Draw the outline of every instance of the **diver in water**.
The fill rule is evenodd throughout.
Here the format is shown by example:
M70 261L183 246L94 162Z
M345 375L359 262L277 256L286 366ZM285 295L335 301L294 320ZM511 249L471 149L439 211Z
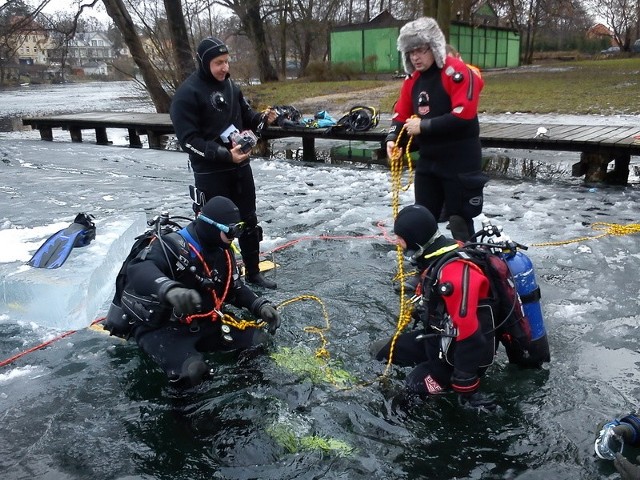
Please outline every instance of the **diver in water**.
M255 294L241 279L231 247L232 239L241 234L244 227L237 206L227 198L218 196L211 199L205 204L197 218L184 228L178 231L152 237L146 246L130 261L126 262L117 281L123 285L123 290L119 296L118 287L104 327L113 334L127 338L131 335L140 347L164 370L171 383L179 388L195 386L210 374L211 369L204 360L202 352L240 350L262 345L267 342L269 337L260 326L266 326L269 333L274 334L281 323L280 317L275 307L266 299ZM264 322L241 328L228 321L225 304L245 309Z
M506 261L495 255L465 246L440 234L434 215L425 207L417 204L402 208L395 221L394 230L399 244L416 263L423 277L415 298L420 299L413 313L416 324L421 323L423 327L401 333L395 341L392 358L394 364L414 367L406 379L408 390L413 393L431 395L446 393L452 390L457 393L461 406L493 412L498 406L490 396L480 392L480 380L493 361L500 341L504 345L510 362L525 368L538 368L550 359L546 333L535 342L531 340L529 321L524 315L520 298L511 282L502 281L510 275ZM389 360L393 340L385 340L374 343L371 350L377 360ZM489 263L496 265L489 269Z

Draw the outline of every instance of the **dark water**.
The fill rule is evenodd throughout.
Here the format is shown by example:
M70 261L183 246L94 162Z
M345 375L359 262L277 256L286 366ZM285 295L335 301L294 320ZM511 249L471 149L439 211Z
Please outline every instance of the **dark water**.
M388 172L383 168L341 167L259 159L253 163L258 190L258 213L265 231L264 249L276 251L278 291L264 293L277 304L308 294L319 298L327 310L330 325L326 326L319 301L299 300L282 307L283 324L268 351L210 356L217 375L186 396L170 389L162 373L131 344L85 328L0 369L0 478L7 479L503 479L617 479L611 464L594 458L593 443L597 423L636 408L639 393L637 330L640 323L637 273L640 266L638 235L611 236L553 247L538 244L596 235L591 223L638 224L638 188L589 187L572 180L523 181L496 177L487 185L485 215L503 226L512 237L529 246L542 290L544 311L553 361L541 371L521 371L507 364L502 351L483 382L482 389L495 395L503 411L493 416L460 410L452 394L425 401L405 395L403 381L408 370L393 367L384 378L385 365L371 361L369 343L393 333L399 303L390 283L395 267L395 253L377 222L390 223L391 214ZM0 145L0 229L38 226L88 210L100 218L131 212L189 214L186 186L192 179L183 154L69 143L2 139ZM0 361L63 332L37 324L10 314L0 314ZM330 359L312 360L322 345L322 332ZM403 205L411 202L412 190L400 195ZM277 354L296 359L290 369ZM320 366L305 373L299 366ZM320 235L340 238L317 240Z

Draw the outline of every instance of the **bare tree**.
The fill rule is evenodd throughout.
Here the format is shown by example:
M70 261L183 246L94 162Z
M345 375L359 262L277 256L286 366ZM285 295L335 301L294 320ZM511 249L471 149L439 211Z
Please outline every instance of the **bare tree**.
M294 34L292 38L300 59L300 74L304 73L312 58L314 51L322 58L328 57L328 47L326 39L329 37L329 32L340 2L336 0L331 1L303 0L294 0L293 5L292 14L293 18L291 28Z
M604 19L607 25L613 33L613 39L622 51L630 51L632 42L636 36L640 33L640 0L600 0L596 1L590 1L590 5L595 12Z
M169 29L173 46L173 51L177 68L177 77L180 83L188 77L193 69L193 59L185 22L181 0L164 0L165 9L167 17Z
M227 8L234 12L239 18L244 32L252 43L256 56L256 62L258 67L260 80L262 83L274 81L278 81L278 75L270 60L267 46L264 19L261 14L262 5L261 0L217 0L213 3Z
M145 86L158 113L167 113L172 99L164 89L156 71L153 66L138 34L134 23L127 9L122 0L102 0L108 14L122 34L124 40L130 51L133 58L141 73ZM94 0L93 5L98 1Z

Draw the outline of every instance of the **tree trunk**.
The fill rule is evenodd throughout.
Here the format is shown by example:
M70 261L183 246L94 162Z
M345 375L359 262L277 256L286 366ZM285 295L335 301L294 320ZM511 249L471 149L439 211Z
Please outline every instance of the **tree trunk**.
M280 67L282 78L286 78L287 68L287 26L288 14L289 10L287 1L285 1L282 6L282 10L280 14L279 38L280 50Z
M256 57L261 82L265 83L273 81L278 81L278 76L276 70L270 62L264 27L260 14L260 0L247 0L245 14L240 18L248 32L248 36L254 47L256 53Z
M438 3L438 7L436 20L442 31L447 42L449 42L450 28L450 24L452 16L451 11L452 6L450 0L440 0Z
M135 26L122 0L102 0L108 14L114 22L116 26L120 31L126 44L129 49L134 60L139 69L144 81L145 86L158 113L167 113L169 110L171 99L163 87L142 45L142 43L136 32Z
M191 74L195 67L185 21L181 0L164 0L164 4L172 42L175 61L178 70L176 78L180 84Z

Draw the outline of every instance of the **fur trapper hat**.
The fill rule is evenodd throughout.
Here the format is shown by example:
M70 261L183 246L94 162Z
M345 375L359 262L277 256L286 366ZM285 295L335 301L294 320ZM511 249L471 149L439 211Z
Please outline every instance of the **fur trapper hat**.
M428 46L431 48L436 64L439 68L443 67L446 54L446 40L442 31L435 20L429 17L421 17L406 24L401 29L397 41L397 50L402 53L403 62L404 68L407 74L412 74L415 70L409 58L409 52L417 48Z

